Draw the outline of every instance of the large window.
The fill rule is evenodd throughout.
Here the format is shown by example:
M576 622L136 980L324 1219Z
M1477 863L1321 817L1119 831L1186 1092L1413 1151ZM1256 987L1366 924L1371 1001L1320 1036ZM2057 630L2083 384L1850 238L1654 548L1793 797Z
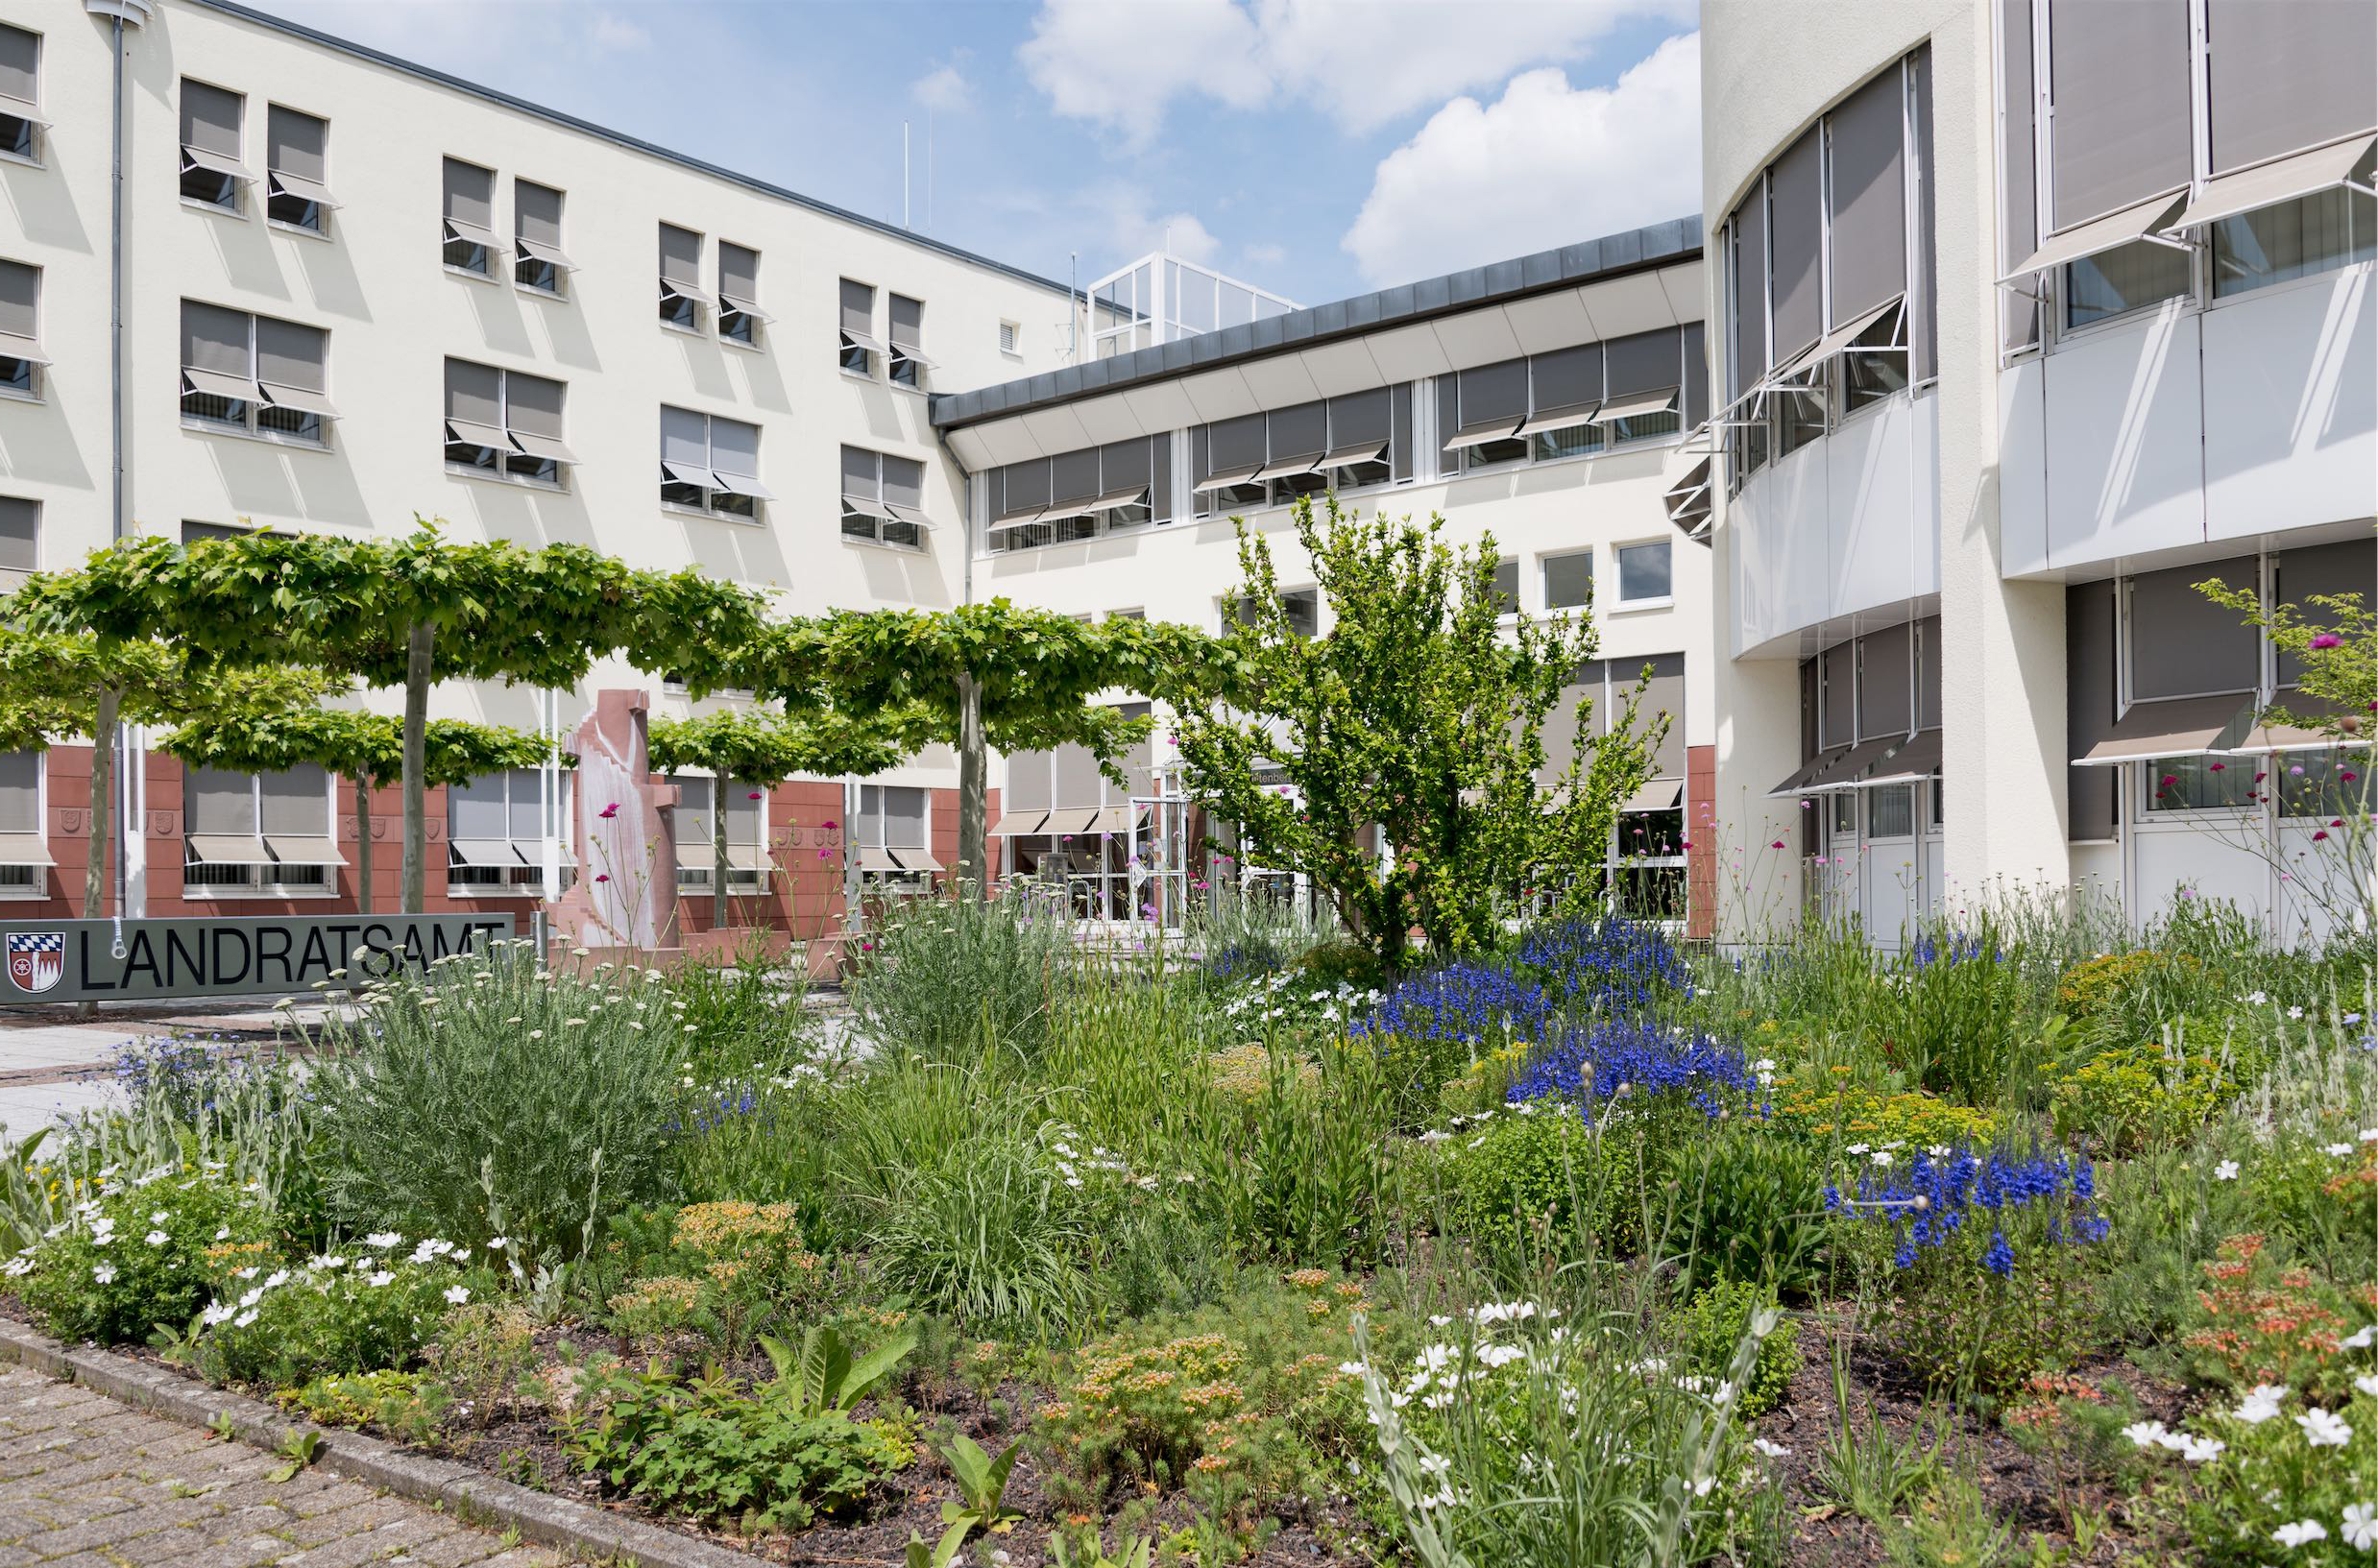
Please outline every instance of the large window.
M48 361L39 345L42 269L20 262L0 260L0 395L36 400L41 395L41 377Z
M328 334L325 329L185 300L182 304L182 356L181 409L185 426L228 430L309 446L327 446L329 423L338 416L327 396Z
M1594 454L1672 436L1705 415L1700 324L1685 328L1664 328L1465 370L1437 379L1442 471L1452 473Z
M919 461L846 446L840 448L841 485L841 532L845 539L910 549L920 548L930 524L923 512L924 465Z
M577 459L565 441L566 385L560 381L449 357L445 363L445 458L449 470L558 486Z
M1198 516L1215 516L1292 503L1300 496L1370 488L1410 478L1413 445L1411 385L1399 383L1201 425L1192 432L1193 492Z
M888 376L893 383L917 390L924 390L926 374L933 367L933 361L923 353L922 341L924 305L921 302L893 292L888 297Z
M760 464L760 428L752 423L663 405L661 412L661 501L667 506L757 521L764 502L775 497L757 476Z
M845 278L839 280L839 367L846 373L872 377L875 358L885 350L875 332L875 289L870 285Z
M1543 558L1542 565L1543 603L1548 611L1582 610L1590 605L1593 592L1593 553L1589 550Z
M243 160L244 96L183 77L180 84L180 190L183 200L234 212L240 210L242 189L252 177Z
M771 318L758 305L759 251L722 240L718 248L719 287L718 292L719 334L723 340L756 347L760 328Z
M922 786L861 784L856 831L850 837L863 879L922 886L933 875L945 869L931 853L930 791Z
M183 784L185 897L211 897L243 893L300 893L331 891L331 869L346 862L335 842L330 780L323 768L308 764L275 774L256 775L206 768L187 769Z
M766 792L761 786L741 781L729 781L722 792L715 777L673 774L668 780L680 790L673 825L677 863L677 884L681 889L711 890L717 860L716 798L723 792L729 891L760 888L771 864L766 846Z
M1142 437L994 469L988 480L990 521L987 542L992 552L1007 552L1085 541L1172 519L1171 437Z
M517 769L477 779L447 788L449 882L458 892L473 894L533 892L542 885L544 821L541 769ZM563 835L563 855L568 856L568 838Z
M449 157L442 161L442 261L448 269L479 277L491 277L499 245L494 227L494 171Z
M37 501L21 497L0 496L0 571L31 572L39 569L39 536L40 505Z
M658 318L665 326L694 332L701 330L705 312L716 308L716 302L700 283L703 235L664 222L659 227L659 292Z
M30 751L0 753L0 897L38 897L45 889L47 868L54 863L47 850L41 813L41 753Z
M270 221L318 234L325 230L328 211L338 205L329 193L328 163L328 121L279 104L268 105L267 209Z
M0 24L0 157L38 163L41 157L40 137L46 124L40 116L39 74L41 36L21 28Z
M517 284L540 292L557 295L563 293L565 278L574 266L562 248L565 193L558 189L522 179L514 178L515 255L514 276Z
M1319 634L1319 591L1310 588L1281 591L1278 601L1289 631L1294 637L1310 638ZM1235 627L1251 623L1258 601L1247 598L1223 604L1222 613L1223 630L1226 633Z
M2378 201L2364 192L2341 187L2293 201L2220 219L2211 225L2212 290L2218 299L2378 258Z
M1616 546L1615 552L1618 580L1618 607L1638 608L1667 603L1672 600L1672 543L1664 539Z

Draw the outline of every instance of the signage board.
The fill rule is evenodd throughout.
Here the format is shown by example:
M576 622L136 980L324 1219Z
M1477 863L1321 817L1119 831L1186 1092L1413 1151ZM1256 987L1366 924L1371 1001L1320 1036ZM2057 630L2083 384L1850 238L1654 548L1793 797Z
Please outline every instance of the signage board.
M513 935L512 914L469 914L157 919L0 922L0 954L7 977L0 979L0 1004L32 1001L136 1001L186 998L303 994L322 981L328 990L348 990L404 969L422 972L434 960Z

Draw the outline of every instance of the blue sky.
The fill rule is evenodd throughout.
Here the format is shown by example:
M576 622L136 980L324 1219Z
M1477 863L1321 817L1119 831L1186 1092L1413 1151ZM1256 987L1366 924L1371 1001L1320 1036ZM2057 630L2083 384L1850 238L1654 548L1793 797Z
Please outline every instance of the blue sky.
M902 121L910 127L910 221L936 237L1063 279L1076 252L1083 282L1161 245L1308 303L1694 212L1699 181L1698 42L1686 0L251 0L267 10L884 219L902 218Z

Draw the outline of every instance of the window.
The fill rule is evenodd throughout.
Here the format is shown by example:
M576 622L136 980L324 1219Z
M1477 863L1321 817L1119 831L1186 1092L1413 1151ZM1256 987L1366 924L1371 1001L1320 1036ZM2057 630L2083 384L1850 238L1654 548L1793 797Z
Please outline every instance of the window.
M2141 240L2072 261L2064 269L2064 326L2069 330L2118 317L2191 292L2190 253L2156 241Z
M38 86L41 36L23 29L0 24L0 156L37 163L41 157L40 137L46 123L40 118Z
M1451 474L1514 464L1598 454L1621 446L1674 436L1688 409L1695 423L1702 418L1700 373L1687 362L1696 341L1674 327L1468 369L1437 380L1443 471Z
M449 269L482 277L493 277L493 258L499 246L494 228L493 200L495 178L493 171L448 157L442 163L443 218L443 262Z
M721 241L719 248L719 333L722 339L748 345L757 345L759 328L771 318L756 304L760 253L747 247Z
M541 769L527 768L496 774L446 788L449 886L466 894L521 888L532 892L542 884L544 824Z
M716 308L716 301L700 285L703 236L699 233L664 223L659 226L659 319L665 326L690 331L701 331L704 311Z
M210 542L240 539L259 534L285 538L278 530L239 525L228 525L183 519L179 525L179 540L184 545Z
M558 189L516 177L514 182L515 247L514 280L522 287L558 296L563 292L564 277L575 267L562 248L564 193Z
M1516 558L1497 561L1493 570L1492 592L1498 606L1498 614L1508 616L1517 615L1521 610L1519 583L1520 564Z
M1011 355L1020 354L1020 326L1017 322L1002 320L998 326L998 341L1000 353Z
M921 880L944 869L930 852L930 790L917 786L864 784L861 788L859 831L855 838L862 877Z
M277 104L268 105L267 188L267 216L272 222L316 233L325 231L327 211L336 206L327 184L327 120Z
M660 499L667 506L754 520L760 516L760 503L775 498L758 478L760 432L758 425L664 405L661 410L662 457Z
M922 548L924 532L931 526L923 514L923 463L846 446L840 449L841 482L841 531L845 540L857 540L907 548Z
M325 329L185 300L182 306L182 416L186 426L234 431L306 445L327 446L328 425L338 415L327 397L328 333Z
M15 261L0 260L0 395L36 400L41 395L41 373L49 362L38 345L42 269Z
M2244 765L2240 760L2207 754L2151 760L2144 766L2143 775L2147 796L2147 807L2150 813L2242 808L2252 803L2256 767Z
M1590 550L1545 558L1542 563L1544 600L1547 611L1585 609L1590 605L1593 589L1593 556Z
M1281 591L1278 601L1289 631L1293 636L1310 639L1318 634L1319 607L1318 591L1315 588ZM1224 608L1224 627L1225 631L1248 624L1253 619L1256 600L1245 598Z
M1903 838L1914 836L1913 786L1901 784L1881 786L1867 790L1869 818L1868 834L1869 838Z
M31 572L39 569L39 533L40 504L35 500L18 497L0 496L0 571Z
M448 470L560 486L566 470L578 460L564 440L567 387L560 381L449 357L445 362L445 457Z
M329 891L331 868L345 863L333 834L330 781L323 767L309 764L272 774L258 775L194 767L184 772L184 895L205 897L242 892Z
M0 897L36 897L46 891L46 869L54 863L46 848L41 810L42 754L31 750L0 754Z
M243 96L185 78L180 84L180 191L184 200L235 212L240 209L240 191L252 177L243 162Z
M1197 480L1192 490L1200 515L1226 515L1234 510L1291 504L1300 496L1383 485L1411 477L1411 386L1401 383L1201 425L1191 439Z
M1615 551L1618 580L1618 602L1621 607L1666 602L1672 598L1671 543L1667 540L1617 546Z
M923 390L925 374L934 368L933 361L924 354L921 349L923 302L893 292L889 297L889 337L888 376L893 383L918 390Z
M986 543L993 552L1016 551L1130 531L1172 519L1170 436L1138 438L1011 465L993 470L989 477L990 524Z
M711 889L716 863L716 819L712 812L717 781L709 776L670 775L668 781L681 791L673 821L677 866L677 885L682 889ZM725 820L730 890L759 887L770 867L765 835L765 789L743 781L731 781L725 791Z
M872 376L874 357L883 352L883 346L874 335L874 290L872 286L844 278L839 283L840 337L839 335L839 368L848 373Z
M2212 288L2218 299L2378 257L2378 200L2343 186L2300 199L2219 220L2211 225Z

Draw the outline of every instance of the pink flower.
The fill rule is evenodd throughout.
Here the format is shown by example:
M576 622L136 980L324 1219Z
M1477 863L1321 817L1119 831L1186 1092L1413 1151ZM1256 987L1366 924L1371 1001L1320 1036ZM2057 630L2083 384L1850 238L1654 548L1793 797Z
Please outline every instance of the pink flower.
M598 883L607 883L611 879L607 873L598 873L594 880Z
M747 799L756 801L763 799L763 792L758 790L752 790L747 795Z
M2254 775L2253 783L2259 784L2265 781L2268 777L2268 771L2259 771Z
M2355 772L2345 771L2340 775L2342 782L2349 783L2354 782L2358 776Z
M1770 847L1776 850L1783 850L1786 848L1785 840L1779 839L1774 841Z
M616 817L619 810L619 805L613 802L596 814L603 819L611 819Z
M1693 847L1689 840L1680 842L1680 847L1687 852Z
M837 831L838 824L835 821L830 819L820 824L823 830L829 832Z
M1801 809L1806 810L1812 809L1813 806L1813 801L1805 798L1800 801L1799 805Z
M825 860L831 858L831 851L825 848L820 848L817 853L817 857L821 860Z
M2315 842L2324 840L2329 836L2326 830L2320 830L2315 832L2312 837Z
M2333 828L2341 828L2344 825L2342 817L2337 819L2333 819L2329 826Z
M2176 776L2167 774L2163 776L2160 782L2161 787L2169 789L2176 785L2177 782Z
M2210 764L2209 771L2218 772L2225 770L2225 763L2217 761Z
M2326 650L2342 646L2343 639L2339 635L2331 633L2322 633L2315 636L2310 639L2308 646L2313 650Z

